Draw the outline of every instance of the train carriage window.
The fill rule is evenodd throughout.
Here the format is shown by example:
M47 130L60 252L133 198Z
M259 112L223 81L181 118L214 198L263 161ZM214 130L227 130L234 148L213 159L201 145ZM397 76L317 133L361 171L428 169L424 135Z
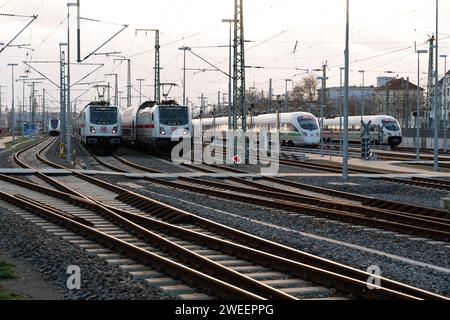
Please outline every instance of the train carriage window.
M298 119L299 124L302 129L310 131L314 131L319 129L319 127L317 119L314 118L300 117Z
M113 107L91 107L90 116L90 120L92 124L101 125L112 125L117 124L118 120L118 113L117 108Z
M178 126L185 125L189 123L189 112L187 107L181 107L173 106L167 107L163 106L165 107L160 107L159 113L160 119L160 123L164 125L174 125Z
M400 128L396 120L386 119L382 121L384 128L389 131L400 131Z

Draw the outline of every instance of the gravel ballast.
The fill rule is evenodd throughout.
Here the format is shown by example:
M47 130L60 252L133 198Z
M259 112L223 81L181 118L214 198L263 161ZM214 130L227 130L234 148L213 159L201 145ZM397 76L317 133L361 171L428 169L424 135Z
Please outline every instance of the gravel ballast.
M129 275L118 268L108 266L105 261L95 256L86 254L78 247L56 236L49 234L41 228L4 209L0 208L0 247L2 251L6 251L16 258L34 266L37 270L43 274L45 280L52 282L63 294L65 299L76 300L149 300L174 299L163 294L158 288L151 287L139 281L131 280ZM66 274L67 268L72 265L80 266L82 281L81 290L68 291L66 284L69 275Z
M312 217L300 217L291 215L286 212L279 210L263 208L253 205L239 203L167 188L152 184L136 181L132 183L142 185L134 191L176 207L234 228L326 258L364 270L373 265L380 266L384 276L424 289L450 296L450 273L449 248L442 244L432 244L428 241L413 241L406 237L399 237L394 234L375 231L362 227L354 227L325 220L318 220ZM322 237L382 252L382 255L353 248L342 244L319 239L314 236ZM101 177L116 184L128 181L118 177ZM400 259L389 257L384 254L394 255ZM403 258L414 260L413 262L403 261ZM263 223L257 223L249 219L257 220ZM430 267L422 264L430 264Z
M403 184L389 183L379 180L360 177L353 177L348 180L348 183L344 184L341 177L289 177L288 180L341 191L358 194L384 200L394 201L432 208L440 208L440 202L442 198L448 196L448 192L405 185Z

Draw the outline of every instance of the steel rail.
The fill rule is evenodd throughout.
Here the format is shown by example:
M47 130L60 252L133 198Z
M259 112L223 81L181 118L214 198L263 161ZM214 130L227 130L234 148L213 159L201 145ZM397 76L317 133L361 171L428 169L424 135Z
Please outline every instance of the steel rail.
M354 206L347 204L339 204L328 201L299 196L287 195L266 191L261 191L238 187L216 183L189 178L184 178L180 177L180 180L188 182L188 184L181 184L176 182L168 181L156 178L145 177L144 180L173 188L205 194L216 197L264 206L277 209L283 209L288 211L317 216L323 218L329 218L352 223L356 222L365 225L375 227L380 227L393 231L416 235L429 237L436 240L447 241L450 239L450 228L447 220L438 221L422 217L380 210L375 210L361 206ZM268 197L269 199L258 197L252 197L251 194ZM212 189L211 186L222 189L223 190ZM99 159L102 165L105 162ZM122 162L127 163L123 158ZM203 187L197 185L203 185Z
M234 238L238 237L241 241L254 248L261 245L265 251L269 250L278 255L281 251L282 255L295 257L296 261L306 260L314 262L316 267L324 266L326 270L334 272L337 270L344 275L358 277L360 281L366 281L369 274L353 268L349 267L302 252L265 240L213 222L185 212L169 206L165 206L170 210L174 210L178 214L183 213L188 217L191 222L201 226L208 230L213 231L230 236ZM402 292L406 294L411 294L416 297L428 299L439 299L446 298L436 294L409 286L390 280L382 278L385 287L393 290ZM144 200L154 202L157 206L162 204L131 192L122 192L118 199L122 197L128 197L126 204L129 201L136 202L136 200ZM81 175L86 179L99 185L105 187L109 186L109 190L114 189L118 191L118 189L128 191L124 189L88 176ZM148 206L148 203L143 205Z
M150 265L157 268L167 274L170 274L175 277L180 277L189 283L193 283L205 292L212 292L219 297L229 299L242 299L261 300L265 298L254 294L191 268L143 249L112 236L78 222L60 214L47 206L38 205L29 201L22 196L12 196L0 191L0 199L38 215L57 224L84 236L109 248L125 254L129 257L138 261L146 265Z

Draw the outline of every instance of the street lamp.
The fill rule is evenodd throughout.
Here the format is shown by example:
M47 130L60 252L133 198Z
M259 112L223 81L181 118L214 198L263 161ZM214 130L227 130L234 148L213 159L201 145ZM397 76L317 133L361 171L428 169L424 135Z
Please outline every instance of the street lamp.
M13 145L15 141L16 120L15 118L14 95L15 97L14 88L14 68L19 65L17 64L9 64L7 65L11 67L12 75L12 100L11 104L12 114L12 141Z
M232 50L233 28L233 24L237 21L234 19L222 19L222 22L227 23L229 23L230 28L229 37L229 69L228 98L228 110L227 108L228 116L228 129L230 130L232 126L231 113L231 100L233 96L232 91Z
M184 56L183 73L183 104L185 107L186 103L186 51L191 51L191 48L189 47L184 46L178 49L184 51Z
M417 50L418 62L418 74L417 89L417 93L416 101L417 99L416 114L417 112L416 121L416 160L420 162L420 124L421 126L420 119L420 113L421 115L420 108L420 54L427 54L429 50Z
M447 55L440 55L441 58L444 58L444 83L443 87L444 93L444 139L444 152L447 152L447 137L448 123L448 119L447 92Z

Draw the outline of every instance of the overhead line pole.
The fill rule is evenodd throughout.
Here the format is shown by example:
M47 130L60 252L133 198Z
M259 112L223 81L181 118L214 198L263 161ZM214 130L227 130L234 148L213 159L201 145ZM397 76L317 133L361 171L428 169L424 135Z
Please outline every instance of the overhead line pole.
M160 73L161 69L160 64L160 33L159 29L137 29L135 30L136 34L139 32L145 32L147 35L147 32L155 32L155 64L154 68L155 72L154 83L155 86L154 97L155 102L159 104L161 101L161 86Z
M434 102L434 160L434 171L439 172L439 115L438 111L439 105L438 107L439 97L439 0L436 0L436 29L435 62L435 73Z
M20 16L23 17L28 17L32 19L29 23L16 34L9 42L0 49L0 53L1 53L8 47L9 47L12 42L14 42L27 28L39 17L36 15L32 16ZM5 16L18 16L16 15L0 14L0 15Z
M228 130L231 130L232 126L232 103L233 99L232 86L233 85L232 78L232 67L233 65L232 60L233 48L232 44L233 36L232 38L233 28L233 23L235 23L235 19L223 19L222 22L224 22L229 23L230 27L229 34L229 67L228 88L228 104L227 108L228 118Z
M417 89L417 98L416 96L417 101L416 112L417 112L416 121L416 140L417 138L416 145L416 160L420 162L420 146L421 142L420 135L421 125L420 118L421 114L420 101L420 54L424 54L428 53L428 50L417 50L418 60L418 79L417 84L418 82Z
M344 142L343 151L343 180L348 180L349 177L348 172L348 160L349 144L348 137L349 111L349 54L350 22L350 5L349 0L346 0L346 34L345 39L345 74L344 97L344 131L343 138Z
M11 67L12 77L12 89L11 87L12 93L11 107L12 111L12 142L14 145L15 139L16 122L15 115L15 110L14 101L15 97L14 84L14 68L19 65L17 64L9 64L7 65Z
M233 90L234 97L233 110L233 127L236 131L239 127L238 121L241 120L241 129L245 132L247 128L247 115L246 98L245 75L245 54L244 31L244 27L243 0L235 0L234 21L235 19L234 28L234 59ZM235 146L235 154L238 153Z

